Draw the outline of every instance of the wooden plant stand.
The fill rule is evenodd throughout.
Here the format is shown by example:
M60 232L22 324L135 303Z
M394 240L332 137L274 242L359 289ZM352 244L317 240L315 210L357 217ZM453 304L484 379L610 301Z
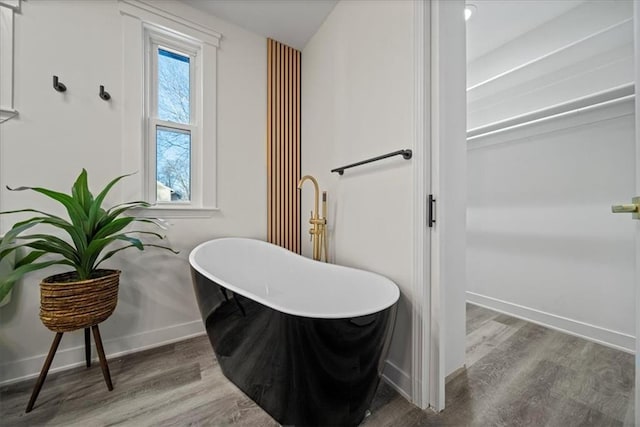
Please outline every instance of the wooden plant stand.
M98 326L97 324L90 327L84 328L85 338L85 355L87 368L91 367L91 357L90 330L92 330L98 354L103 375L109 391L113 391L113 387L107 362ZM45 380L53 360L58 347L62 338L63 332L56 332L54 339L40 374L33 391L25 412L27 413L31 412Z
M112 314L117 304L120 270L104 270L92 271L92 278L79 281L76 271L49 276L40 282L40 319L47 328L56 333L47 357L33 391L25 412L29 413L33 407L44 382L64 333L84 329L85 335L85 355L87 369L91 364L90 328L92 330L104 378L109 391L113 390L110 374L98 326Z

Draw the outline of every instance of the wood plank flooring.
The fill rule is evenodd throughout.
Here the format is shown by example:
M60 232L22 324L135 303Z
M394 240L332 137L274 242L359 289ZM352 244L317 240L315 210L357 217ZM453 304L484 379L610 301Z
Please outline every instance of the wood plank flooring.
M421 411L399 395L389 386L382 383L372 404L372 415L363 422L365 427L464 426L633 426L634 359L631 355L469 304L467 310L467 369L450 378L446 386L448 408L443 412ZM115 389L108 393L98 363L88 369L79 368L48 376L33 412L25 415L24 410L35 380L0 388L0 426L274 426L278 425L222 375L206 337L200 337L109 361Z

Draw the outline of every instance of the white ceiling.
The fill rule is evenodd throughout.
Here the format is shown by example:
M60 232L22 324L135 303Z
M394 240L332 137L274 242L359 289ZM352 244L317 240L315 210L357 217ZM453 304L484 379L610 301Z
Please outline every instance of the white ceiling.
M584 2L586 0L467 0L466 3L475 5L477 9L471 18L466 24L467 30L467 58L469 62L555 18Z
M193 7L216 16L258 34L272 38L295 48L302 49L335 6L338 0L181 0ZM467 60L471 61L561 15L587 0L467 0L466 3L476 5L476 11L467 23Z
M333 9L338 0L181 0L197 9L210 13L224 20L228 21L255 33L274 39L297 49L302 49L311 37L318 29L326 17Z

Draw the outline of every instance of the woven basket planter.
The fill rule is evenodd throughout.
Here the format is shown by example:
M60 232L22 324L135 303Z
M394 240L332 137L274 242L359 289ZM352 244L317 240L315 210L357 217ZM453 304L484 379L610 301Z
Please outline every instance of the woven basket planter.
M76 272L63 273L47 277L40 284L41 296L40 317L44 325L49 329L55 332L67 332L94 326L107 319L113 312L117 304L120 270L96 270L92 279L78 281Z

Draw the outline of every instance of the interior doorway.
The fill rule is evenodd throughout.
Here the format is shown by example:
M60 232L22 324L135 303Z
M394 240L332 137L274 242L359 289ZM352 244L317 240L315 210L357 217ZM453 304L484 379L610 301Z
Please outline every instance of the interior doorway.
M476 404L465 408L492 407L488 414L479 415L488 425L501 419L503 409L517 407L523 417L537 417L540 424L559 422L566 413L574 413L574 421L584 414L596 414L601 423L633 423L635 329L635 224L627 218L611 214L611 203L628 200L636 191L636 142L635 129L633 1L548 1L533 2L476 0L467 24L467 310L466 370L451 376L446 389L447 396L457 394ZM536 413L534 400L547 409Z

